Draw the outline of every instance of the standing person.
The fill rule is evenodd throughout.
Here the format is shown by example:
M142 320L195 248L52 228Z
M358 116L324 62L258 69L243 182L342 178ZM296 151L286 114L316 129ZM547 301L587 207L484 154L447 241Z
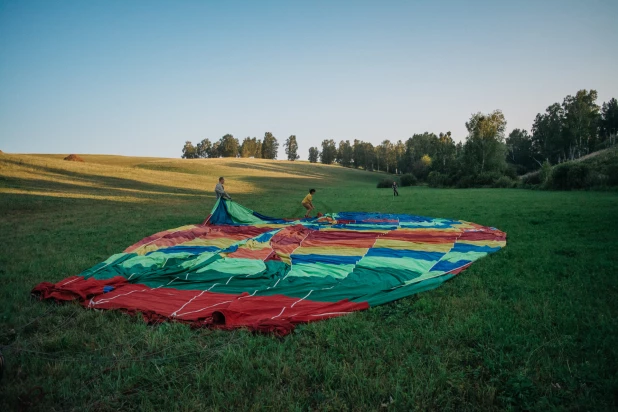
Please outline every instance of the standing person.
M314 189L310 189L309 194L307 194L301 203L302 205L307 211L304 217L307 218L311 217L310 216L310 212L314 209L313 203L312 205L312 200L313 194L317 191Z
M394 180L392 187L394 191L394 196L399 196L398 191L398 186L396 182Z
M217 200L220 198L222 198L226 200L232 200L231 196L225 192L224 185L225 181L224 177L219 177L219 180L215 187L215 192Z

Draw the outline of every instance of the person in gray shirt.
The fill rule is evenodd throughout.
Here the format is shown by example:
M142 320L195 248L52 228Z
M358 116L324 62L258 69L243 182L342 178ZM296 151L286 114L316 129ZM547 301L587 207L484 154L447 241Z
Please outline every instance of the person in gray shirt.
M230 200L232 199L230 195L225 192L224 185L225 181L224 177L220 177L218 182L215 187L215 192L217 200L220 198L227 199L225 200Z

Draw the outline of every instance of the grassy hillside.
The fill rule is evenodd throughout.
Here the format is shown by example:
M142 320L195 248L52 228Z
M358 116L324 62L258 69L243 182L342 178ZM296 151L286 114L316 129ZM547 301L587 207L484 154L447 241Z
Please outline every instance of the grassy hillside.
M102 200L135 203L147 202L159 205L199 200L200 208L214 203L214 187L219 176L226 176L226 189L238 199L249 202L248 206L258 208L266 202L275 202L277 196L297 195L299 201L282 203L279 214L294 216L302 213L299 202L310 187L315 187L321 193L320 198L325 199L334 194L338 188L357 185L375 185L381 174L346 169L337 166L315 165L305 162L272 161L260 159L198 159L194 160L85 155L80 155L85 163L62 161L63 155L4 155L0 159L0 193L47 197Z
M33 410L67 410L350 409L445 410L554 409L612 410L618 407L618 313L616 263L618 256L616 192L556 192L498 189L462 189L401 188L398 199L387 189L375 189L379 174L298 162L235 159L189 160L80 155L86 163L65 162L61 156L0 155L0 228L4 241L0 253L0 346L8 365L0 386L0 410L15 410L31 402ZM203 220L214 203L213 186L221 174L236 201L271 216L302 216L300 201L309 187L316 187L315 205L322 212L359 210L406 213L462 219L498 228L508 233L507 248L480 261L441 288L349 316L302 326L285 339L239 331L192 330L180 324L145 325L141 319L113 312L98 312L73 305L56 305L31 299L28 291L40 281L56 281L78 273L154 232ZM45 392L41 401L29 392L38 386Z
M593 188L612 186L618 185L618 147L614 147L592 153L575 160L551 166L551 174L558 168L568 168L579 165L588 169L588 181L586 185ZM541 184L541 170L526 174L519 178L524 183L529 183L533 185L537 185Z
M611 168L615 168L618 167L618 147L614 147L601 151L592 153L579 159L581 162L588 165L599 172L605 174L609 174Z

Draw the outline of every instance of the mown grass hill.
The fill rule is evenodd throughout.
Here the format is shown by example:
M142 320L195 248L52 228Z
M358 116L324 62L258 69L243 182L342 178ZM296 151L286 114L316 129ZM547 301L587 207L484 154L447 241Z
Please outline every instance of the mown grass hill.
M400 187L400 197L393 198L391 190L375 188L377 182L388 175L307 163L250 159L214 159L192 160L82 155L83 163L61 160L67 155L19 155L2 153L0 157L0 232L4 241L0 250L0 348L6 359L6 369L0 384L0 410L17 410L29 405L34 410L111 410L308 409L333 410L502 410L529 409L610 410L618 408L618 303L617 299L618 223L616 192L558 192L511 189L434 189L426 187ZM266 215L288 217L303 215L300 201L310 188L316 188L315 203L319 212L380 211L464 219L508 232L507 248L479 261L439 289L340 318L304 325L284 339L242 331L193 330L179 323L145 324L142 319L115 312L97 312L71 304L59 305L33 300L28 292L41 281L57 281L82 271L154 232L203 221L215 202L213 187L220 175L226 176L226 188L236 201ZM35 387L43 391L42 399L34 396Z

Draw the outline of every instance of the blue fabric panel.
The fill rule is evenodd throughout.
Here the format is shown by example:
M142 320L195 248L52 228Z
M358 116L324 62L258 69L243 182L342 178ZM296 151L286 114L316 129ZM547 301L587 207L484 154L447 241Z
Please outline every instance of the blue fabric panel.
M410 229L420 228L420 229L429 227L433 229L443 229L452 227L452 223L448 222L444 222L434 223L430 226L425 225L420 223L421 222L400 222L400 224L401 228L405 228Z
M283 224L288 223L290 222L284 219L269 217L261 214L257 212L253 211L252 214L262 220L266 222L270 223Z
M252 239L255 240L257 242L266 242L270 240L278 231L270 231L272 232L267 232L260 235Z
M319 255L311 254L309 255L291 255L292 264L299 263L315 263L338 264L356 264L363 256L348 256L326 255Z
M238 250L239 245L233 245L222 251L220 252L224 253L232 253Z
M436 264L432 269L432 271L438 271L447 272L461 267L471 262L467 261L462 261L453 262L445 261L441 261Z
M404 258L402 257L417 259L432 261L438 261L445 253L437 252L418 251L410 250L404 250L385 248L372 248L368 251L366 256L380 257L399 258Z
M460 252L464 253L469 252L479 252L492 253L500 250L500 247L480 246L470 244L456 243L451 251L454 252Z
M210 219L210 223L218 225L235 225L228 213L225 201L221 198L217 207Z

